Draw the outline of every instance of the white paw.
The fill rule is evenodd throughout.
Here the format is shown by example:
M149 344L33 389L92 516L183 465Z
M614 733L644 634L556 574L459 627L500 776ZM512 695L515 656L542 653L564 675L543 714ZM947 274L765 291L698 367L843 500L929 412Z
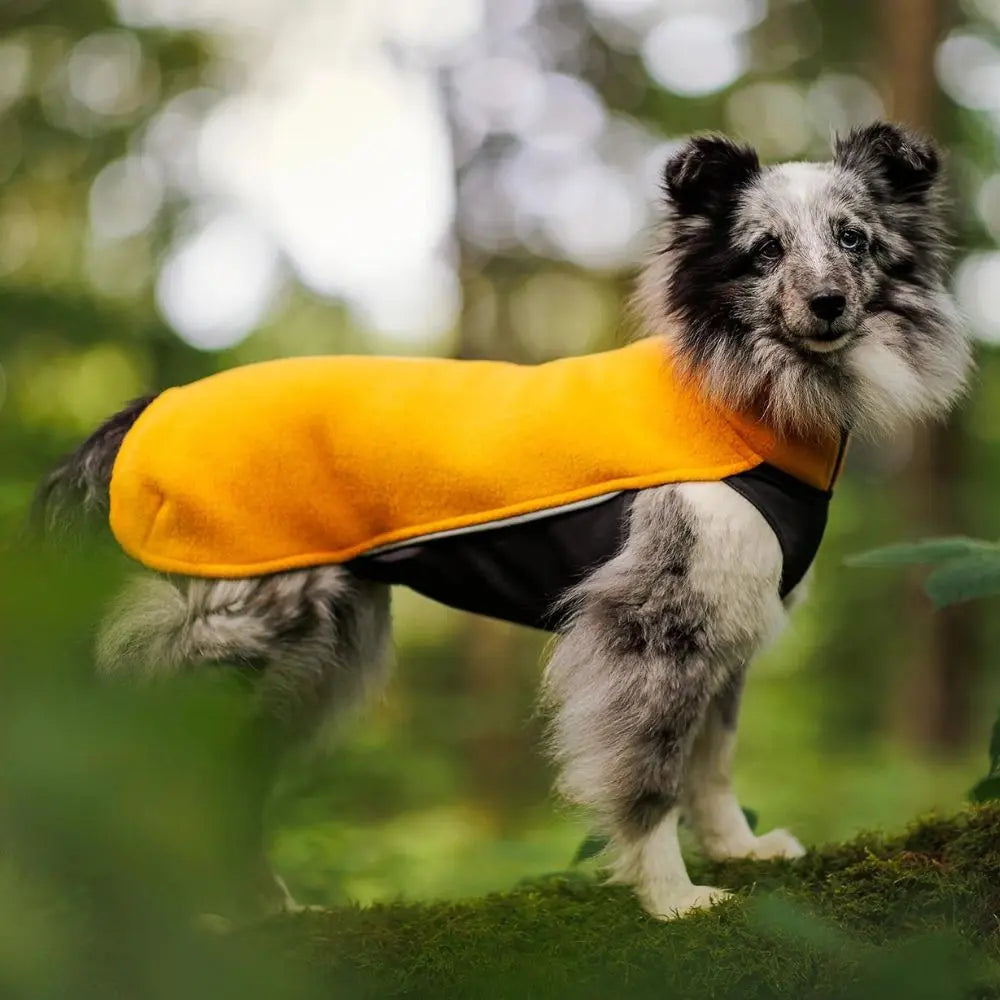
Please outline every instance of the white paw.
M760 860L783 858L788 859L796 859L805 855L806 850L796 838L784 829L775 829L755 839L749 851L743 856Z
M675 898L661 900L649 901L646 907L649 914L664 921L677 919L697 910L707 909L732 895L729 891L706 886L691 886L689 890L680 894Z

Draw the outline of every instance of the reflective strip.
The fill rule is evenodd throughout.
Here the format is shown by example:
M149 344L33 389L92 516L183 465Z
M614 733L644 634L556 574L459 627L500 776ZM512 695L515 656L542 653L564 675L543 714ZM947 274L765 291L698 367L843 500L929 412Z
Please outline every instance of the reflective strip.
M439 539L477 533L493 529L536 521L558 514L596 506L624 492L618 490L571 503L488 522L417 536L371 549L363 553L359 558L363 558Z

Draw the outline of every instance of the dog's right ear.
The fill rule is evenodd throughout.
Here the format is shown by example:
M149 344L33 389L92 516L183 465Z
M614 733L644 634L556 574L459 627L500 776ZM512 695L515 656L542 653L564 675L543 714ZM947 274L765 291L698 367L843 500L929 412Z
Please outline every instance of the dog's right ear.
M723 137L711 136L699 136L690 140L667 162L664 172L664 184L667 197L681 213L710 216L721 214L732 205L741 189L758 176L761 169L757 153L751 147L737 144Z
M938 180L941 164L941 155L935 143L928 137L899 125L886 122L876 122L866 127L853 129L846 137L837 139L835 146L835 162L842 167L856 171L876 192L889 200L904 202L923 202Z

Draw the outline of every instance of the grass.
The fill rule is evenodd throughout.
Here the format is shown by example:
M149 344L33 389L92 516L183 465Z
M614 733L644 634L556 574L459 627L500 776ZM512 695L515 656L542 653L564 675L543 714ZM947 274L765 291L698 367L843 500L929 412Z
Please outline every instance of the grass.
M237 935L232 944L278 953L316 986L329 983L329 995L357 997L663 998L880 997L935 998L1000 996L1000 958L997 917L1000 904L1000 806L974 807L953 818L928 818L897 837L867 835L813 852L799 862L737 862L695 866L696 878L735 890L732 900L671 924L647 918L626 889L601 885L593 875L573 871L557 873L507 892L469 901L345 908L286 916Z

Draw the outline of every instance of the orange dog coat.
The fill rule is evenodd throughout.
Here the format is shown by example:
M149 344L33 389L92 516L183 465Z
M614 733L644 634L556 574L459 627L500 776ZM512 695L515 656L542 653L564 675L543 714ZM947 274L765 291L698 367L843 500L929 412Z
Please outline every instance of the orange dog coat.
M195 576L240 577L350 560L409 542L596 503L612 494L683 481L719 481L767 464L817 491L830 490L839 459L838 441L780 440L758 420L713 406L677 374L662 339L655 338L603 353L531 366L492 362L374 357L318 357L281 360L239 367L163 393L142 413L123 441L111 479L111 528L125 551L152 569Z

